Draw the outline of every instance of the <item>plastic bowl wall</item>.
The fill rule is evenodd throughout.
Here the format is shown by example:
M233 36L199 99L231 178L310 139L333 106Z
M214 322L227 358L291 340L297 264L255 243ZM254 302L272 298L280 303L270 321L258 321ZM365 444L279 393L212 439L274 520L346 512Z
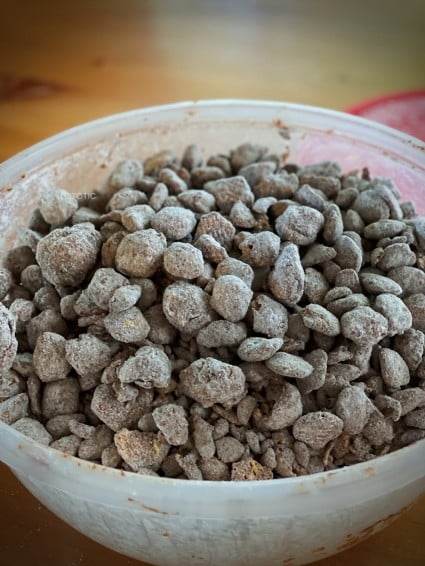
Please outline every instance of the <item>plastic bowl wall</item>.
M383 528L425 491L425 440L375 460L334 471L303 477L257 482L201 482L149 477L107 468L71 457L37 444L0 421L0 457L35 496L57 515L81 532L104 545L126 555L158 565L245 565L291 566L311 562L345 549ZM323 160L339 160L345 172L368 166L372 174L393 177L405 199L416 199L418 211L425 212L425 144L381 125L343 114L312 107L257 101L207 101L142 109L86 124L44 141L4 163L0 170L0 256L15 240L19 228L25 225L42 192L48 187L62 187L82 194L104 186L113 165L125 157L144 158L160 149L173 148L179 155L188 143L197 143L207 155L228 150L245 141L266 144L272 152L288 154L291 161L303 164Z

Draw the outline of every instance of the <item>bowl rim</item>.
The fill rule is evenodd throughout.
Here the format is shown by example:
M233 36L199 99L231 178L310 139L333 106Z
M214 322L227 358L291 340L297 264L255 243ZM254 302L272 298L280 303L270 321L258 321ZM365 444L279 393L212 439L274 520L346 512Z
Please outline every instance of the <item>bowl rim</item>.
M54 146L62 145L68 141L85 133L87 129L108 127L116 123L140 117L147 114L159 114L169 111L179 110L184 111L189 115L193 115L200 109L223 107L247 107L266 108L280 110L286 110L294 112L303 112L332 119L337 122L343 121L346 125L363 126L394 140L410 147L419 157L423 156L425 168L425 142L411 135L375 121L349 112L331 109L319 106L307 105L289 102L257 99L247 99L220 98L218 99L210 99L178 102L166 104L142 107L108 115L92 120L80 123L43 139L13 155L0 164L0 189L1 187L1 172L6 168L19 171L25 166L26 161L30 166L29 170L32 170L31 164L39 164L38 154ZM99 135L95 136L100 139Z
M274 486L290 486L295 488L308 482L334 489L336 485L344 486L356 479L362 480L379 475L397 464L403 468L403 463L417 453L425 454L425 438L415 443L374 459L329 471L297 477L244 482L200 480L184 480L172 478L148 476L107 467L64 454L29 438L0 421L0 436L4 437L7 431L11 444L26 452L32 459L35 465L39 464L45 469L46 464L52 466L55 472L67 477L80 470L88 473L80 473L72 479L79 483L95 487L100 475L92 472L102 472L102 477L118 478L124 476L131 479L133 486L137 483L171 488L187 486L187 490L194 490L220 487L224 492L242 490L249 492L268 489ZM3 162L0 166L0 190L2 181L1 174L6 168L8 176L13 176L13 172L20 173L23 167L30 172L36 169L35 165L40 163L39 156L51 148L63 145L93 128L110 129L114 124L153 113L159 114L169 111L180 110L189 114L204 109L221 107L236 108L266 108L297 113L306 112L313 116L330 118L336 122L371 129L398 143L409 146L415 159L423 158L425 172L425 142L407 134L371 120L344 112L316 106L268 100L242 99L226 99L217 99L188 101L144 107L114 114L79 124L47 138L21 151ZM61 471L53 464L61 462ZM116 486L122 486L122 482L117 481ZM13 464L5 463L14 470ZM102 139L99 132L96 137Z

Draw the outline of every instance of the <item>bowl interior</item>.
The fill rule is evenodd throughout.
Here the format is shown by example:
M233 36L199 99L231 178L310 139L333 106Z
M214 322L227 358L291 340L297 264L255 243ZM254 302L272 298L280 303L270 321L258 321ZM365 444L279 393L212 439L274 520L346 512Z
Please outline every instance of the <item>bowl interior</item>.
M325 160L337 160L346 172L368 167L372 176L390 176L400 188L403 200L416 199L418 212L425 213L425 144L406 135L378 124L344 114L317 108L278 103L247 101L208 101L144 109L113 116L77 127L36 145L4 163L0 170L0 256L16 239L19 228L25 226L42 192L50 187L62 187L77 193L85 193L104 187L112 167L123 158L132 157L142 159L161 149L170 148L180 155L188 144L197 143L206 156L227 151L246 141L268 145L270 152L286 155L289 161L304 164ZM23 474L22 458L26 459L25 469L42 482L47 468L54 473L56 486L66 490L70 476L79 466L79 493L82 498L104 497L104 493L92 488L102 485L116 505L125 504L121 492L123 482L115 482L119 472L63 456L51 449L40 446L0 422L3 440L0 446L0 457ZM258 482L268 494L264 499L264 510L273 503L275 485L287 485L288 493L294 494L294 506L299 504L299 495L304 492L306 482L314 493L325 486L346 488L347 483L359 481L377 489L386 472L391 473L392 481L397 482L397 470L401 474L407 460L414 464L416 481L422 474L417 465L425 456L425 440L415 445L378 459L370 467L367 463L311 477ZM202 485L193 487L197 482L184 482L185 486L176 497L175 481L124 474L132 479L126 483L126 492L142 491L146 501L154 502L158 496L152 488L160 480L176 498L175 505L184 506L188 496L192 503L198 499ZM251 492L259 487L233 484L217 487L217 500L210 502L209 512L223 515L222 500L228 498L229 489L236 493Z
M390 177L397 183L404 200L416 200L418 212L425 213L425 201L423 194L425 183L425 144L404 134L375 123L345 114L313 107L260 101L224 101L186 103L143 109L116 115L82 125L39 143L4 163L0 170L0 256L15 240L19 228L25 226L43 190L53 187L61 187L76 193L85 193L104 187L112 167L123 158L131 157L143 160L148 156L164 148L173 149L179 156L188 144L197 143L205 155L226 152L243 142L250 141L268 146L271 152L286 156L288 160L302 165L325 160L337 160L346 172L368 167L372 175Z

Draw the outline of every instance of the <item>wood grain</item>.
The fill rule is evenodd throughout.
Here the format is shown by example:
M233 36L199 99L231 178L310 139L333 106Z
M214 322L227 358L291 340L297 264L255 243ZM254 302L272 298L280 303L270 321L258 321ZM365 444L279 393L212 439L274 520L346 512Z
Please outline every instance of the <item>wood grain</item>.
M132 108L181 100L207 98L252 98L293 101L341 109L364 99L385 93L425 87L425 3L421 0L366 0L347 3L334 0L213 0L209 1L183 0L75 0L61 3L48 0L2 0L0 11L0 161L52 134L88 120ZM57 519L24 490L4 466L0 466L0 566L110 566L133 566L140 564L109 551L90 541ZM392 566L419 565L425 563L425 498L380 534L337 556L320 562L320 566Z

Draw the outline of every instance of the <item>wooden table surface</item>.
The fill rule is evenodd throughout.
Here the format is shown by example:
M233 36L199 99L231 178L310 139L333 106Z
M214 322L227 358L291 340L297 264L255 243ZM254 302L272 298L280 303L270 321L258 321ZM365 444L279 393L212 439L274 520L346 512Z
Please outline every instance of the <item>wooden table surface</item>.
M0 8L0 161L52 134L79 123L112 113L153 104L201 98L250 98L292 101L342 109L365 99L392 92L425 87L425 3L421 0L359 0L347 3L330 0L151 0L75 0L68 2L41 0L1 0ZM141 564L111 552L88 540L56 518L24 490L5 467L0 466L0 566L130 566ZM425 563L425 498L380 534L337 556L320 562L321 566L413 566Z

